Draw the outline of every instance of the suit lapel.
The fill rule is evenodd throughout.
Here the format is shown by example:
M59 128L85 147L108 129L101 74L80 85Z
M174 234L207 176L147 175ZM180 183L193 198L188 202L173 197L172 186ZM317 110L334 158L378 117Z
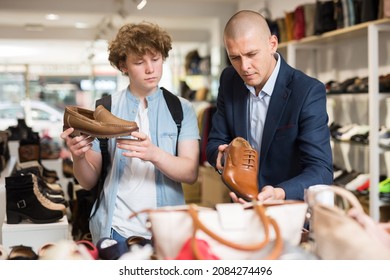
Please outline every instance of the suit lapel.
M233 104L232 104L234 112L234 127L236 136L240 136L248 140L248 130L249 126L248 113L248 96L249 98L248 90L243 82L240 77L240 82L233 84L235 84L233 96ZM242 121L244 117L244 122Z
M290 67L286 63L280 55L281 63L279 72L271 98L270 103L268 108L266 120L263 132L262 140L261 155L260 159L264 157L267 153L280 122L282 116L289 97L291 93L291 89L287 87L291 77Z

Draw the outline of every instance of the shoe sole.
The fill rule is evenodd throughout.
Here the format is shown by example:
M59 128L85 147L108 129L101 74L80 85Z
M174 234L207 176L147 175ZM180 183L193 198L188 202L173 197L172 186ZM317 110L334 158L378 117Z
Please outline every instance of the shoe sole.
M74 130L70 135L70 137L74 137L83 135L87 135L92 137L101 138L115 138L123 136L127 136L131 135L132 132L137 130L138 129L134 129L130 131L125 133L115 134L110 134L106 135L100 134L96 134L92 132L86 130L78 129L74 128ZM64 126L63 128L63 132L64 131L69 128Z
M244 195L239 192L234 188L229 185L224 179L222 175L221 178L224 184L228 187L230 191L234 192L238 197L243 199L248 202L250 202L254 200L255 200L255 198L251 198L246 196L247 195Z

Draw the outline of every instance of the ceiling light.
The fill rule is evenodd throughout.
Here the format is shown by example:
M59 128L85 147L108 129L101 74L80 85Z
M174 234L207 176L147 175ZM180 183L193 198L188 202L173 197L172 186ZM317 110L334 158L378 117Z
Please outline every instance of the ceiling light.
M44 17L48 20L53 20L51 21L55 20L58 20L59 18L60 17L56 14L48 14Z
M88 28L88 24L84 22L77 22L74 24L75 28L80 29L84 29Z
M139 10L140 10L144 8L147 3L147 0L140 0L142 1L137 0L133 0L136 4L138 1L137 8Z

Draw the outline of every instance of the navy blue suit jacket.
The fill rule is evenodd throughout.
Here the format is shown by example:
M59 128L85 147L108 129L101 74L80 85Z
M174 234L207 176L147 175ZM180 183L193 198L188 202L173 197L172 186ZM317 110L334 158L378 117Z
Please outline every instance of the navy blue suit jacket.
M259 166L258 182L260 190L265 185L277 186L283 188L286 194L286 199L304 199L304 190L313 185L320 184L332 184L333 180L332 155L330 144L330 133L328 125L328 117L326 109L326 93L324 84L313 78L306 75L300 71L291 67L279 56L281 60L280 69L270 101L263 132ZM219 145L229 143L236 137L242 137L248 140L248 104L249 92L243 81L233 67L229 66L222 71L217 100L217 110L213 117L211 130L209 134L206 152L208 162L215 168Z

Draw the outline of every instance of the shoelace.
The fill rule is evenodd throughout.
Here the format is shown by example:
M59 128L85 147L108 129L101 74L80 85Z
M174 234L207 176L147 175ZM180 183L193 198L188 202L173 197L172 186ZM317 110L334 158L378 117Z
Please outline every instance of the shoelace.
M244 153L243 160L242 158L242 163L241 163L245 168L250 169L254 168L255 164L255 160L256 156L255 155L255 151L251 149L246 149Z

